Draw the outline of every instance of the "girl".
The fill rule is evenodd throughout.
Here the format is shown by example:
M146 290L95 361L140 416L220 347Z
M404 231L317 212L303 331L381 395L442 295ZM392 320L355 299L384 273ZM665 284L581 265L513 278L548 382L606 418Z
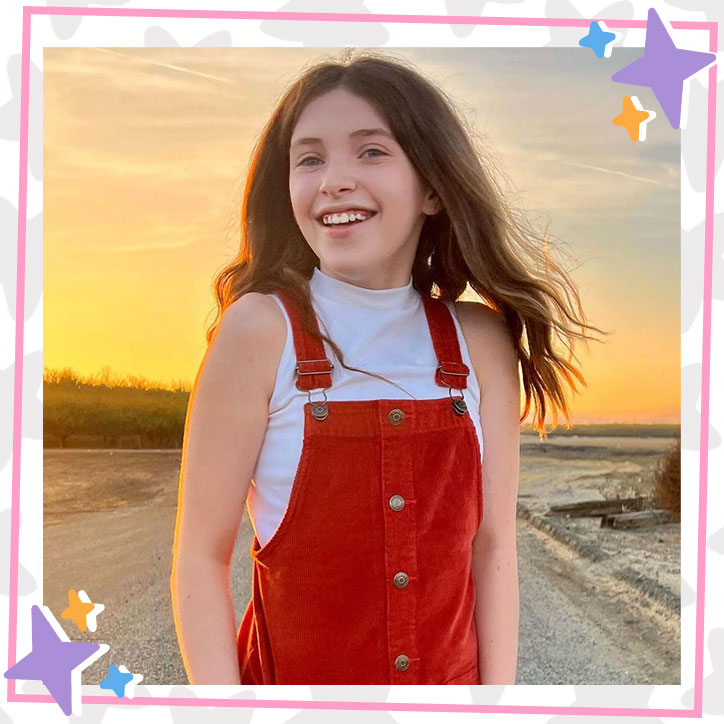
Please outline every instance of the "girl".
M370 51L309 67L283 96L255 147L243 198L240 253L216 280L218 315L207 336L209 347L193 389L186 422L171 584L175 618L185 667L191 684L515 684L519 608L515 533L520 423L535 404L534 426L543 437L547 412L568 414L564 385L585 381L573 363L573 342L589 338L579 296L570 278L506 206L446 95L405 63ZM229 580L230 563L245 502L252 524L252 594L237 632ZM484 303L457 301L469 284ZM520 415L519 364L526 404ZM556 337L568 348L567 359L554 348Z

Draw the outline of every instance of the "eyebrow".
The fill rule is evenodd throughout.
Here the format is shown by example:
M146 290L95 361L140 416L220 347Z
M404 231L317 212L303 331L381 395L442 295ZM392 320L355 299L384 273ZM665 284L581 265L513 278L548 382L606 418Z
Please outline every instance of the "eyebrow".
M349 134L351 138L371 136L379 135L387 137L394 141L393 135L390 132L383 128L377 128L359 129ZM290 150L301 145L310 145L322 143L322 139L313 137L299 138L290 145Z

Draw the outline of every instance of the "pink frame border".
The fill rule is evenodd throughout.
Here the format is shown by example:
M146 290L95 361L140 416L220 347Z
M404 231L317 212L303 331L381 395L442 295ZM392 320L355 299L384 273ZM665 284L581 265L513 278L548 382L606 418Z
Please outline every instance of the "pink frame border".
M82 696L82 703L115 705L272 708L496 713L655 717L701 718L703 705L703 672L706 536L710 378L715 146L717 71L715 62L709 69L708 88L703 316L702 372L700 432L699 493L694 708L688 709L430 704L332 701L138 697L131 700L110 696ZM8 655L8 669L16 663L17 630L20 466L24 322L29 98L30 37L32 15L77 15L88 16L200 18L261 20L265 19L364 22L491 25L587 27L591 19L491 17L431 15L368 14L259 11L221 11L23 6L17 270L11 524ZM716 54L718 41L718 21L672 21L673 29L699 29L709 31L709 51ZM14 679L8 679L8 702L56 703L50 695L16 694ZM607 20L608 28L646 28L646 21Z

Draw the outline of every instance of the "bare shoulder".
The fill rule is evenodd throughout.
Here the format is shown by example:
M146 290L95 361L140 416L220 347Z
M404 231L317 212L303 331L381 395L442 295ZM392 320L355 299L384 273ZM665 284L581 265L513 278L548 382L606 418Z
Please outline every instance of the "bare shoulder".
M232 303L224 310L219 330L224 325L234 334L250 334L265 335L270 339L281 336L283 344L286 333L286 324L282 312L277 303L270 295L254 292L248 292Z
M286 340L287 331L285 318L276 301L269 295L249 291L229 305L222 314L216 334L212 342L216 356L226 361L229 367L236 366L254 370L258 374L269 399L273 391L277 372Z
M497 383L518 376L518 353L511 333L502 315L485 304L469 301L461 301L454 304L455 309L482 391L492 383Z

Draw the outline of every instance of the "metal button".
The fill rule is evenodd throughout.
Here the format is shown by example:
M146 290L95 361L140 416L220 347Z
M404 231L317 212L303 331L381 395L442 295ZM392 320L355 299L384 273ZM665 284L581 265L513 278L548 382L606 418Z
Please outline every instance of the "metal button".
M407 655L401 654L395 660L395 666L398 671L406 671L409 667L409 659Z
M394 577L394 585L398 588L406 588L409 582L409 577L406 573L402 572L398 572Z
M394 408L389 412L388 417L390 424L397 425L401 424L404 419L404 415L403 411L398 408Z
M454 412L461 416L466 414L468 408L466 402L462 399L457 399L453 401L453 406Z
M389 500L389 504L393 511L399 511L403 509L405 504L405 500L404 500L403 496L397 494L392 496Z
M311 412L314 418L319 421L323 421L327 418L329 413L327 405L321 402L316 402L311 404Z

